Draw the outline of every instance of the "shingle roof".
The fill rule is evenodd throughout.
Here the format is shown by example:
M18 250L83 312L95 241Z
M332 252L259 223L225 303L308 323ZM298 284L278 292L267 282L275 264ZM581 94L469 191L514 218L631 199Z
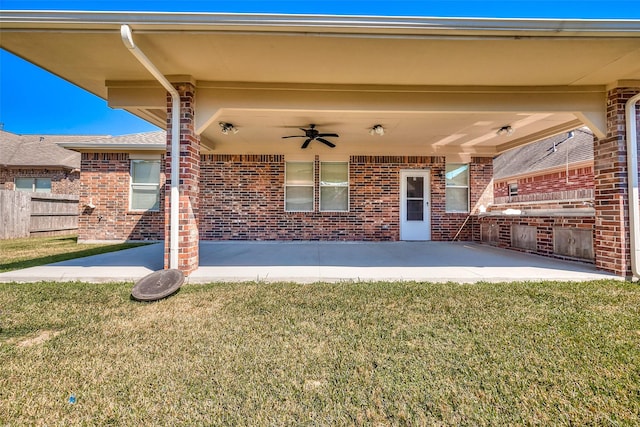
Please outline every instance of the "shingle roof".
M2 130L0 130L0 166L7 167L40 168L53 168L76 169L80 167L80 157L79 153L64 149L58 144L65 141L84 141L97 138L95 135L20 135Z
M493 162L495 179L502 179L518 175L533 173L562 166L573 163L589 161L593 161L593 134L586 126L575 130L573 138L566 139L569 134L565 133L520 147L508 151L496 157Z
M119 136L101 135L20 135L0 130L0 166L7 167L34 167L38 168L51 167L70 169L80 168L80 153L72 150L86 148L101 148L106 149L127 148L140 150L149 149L153 150L162 149L166 146L166 131L160 131L123 135Z
M166 131L155 131L151 132L123 135L114 137L110 136L81 141L60 143L60 145L66 148L73 149L87 149L91 148L114 149L118 148L131 149L164 149L166 146Z

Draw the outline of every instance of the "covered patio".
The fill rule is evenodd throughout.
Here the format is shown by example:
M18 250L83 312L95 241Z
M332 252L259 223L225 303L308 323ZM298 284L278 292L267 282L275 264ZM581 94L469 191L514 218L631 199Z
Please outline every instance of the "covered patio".
M399 248L414 244L397 240L474 240L468 219L491 204L492 158L506 150L586 125L594 132L595 214L593 229L594 266L624 278L637 275L640 234L638 228L637 103L640 97L640 22L632 20L547 20L208 14L131 12L59 12L9 11L0 16L0 46L107 100L110 106L129 111L167 130L167 147L98 147L77 147L90 174L80 201L84 210L80 220L81 240L96 238L128 240L131 234L165 242L160 268L177 268L194 278L213 260L201 247L218 244L237 249L241 243L215 243L219 240L351 240L353 247L367 248L365 241L388 241ZM133 162L152 162L162 177L153 183L163 190L155 210L144 217L128 199ZM331 136L330 141L282 139L315 128ZM453 260L469 259L471 245L445 243ZM323 206L322 193L342 190L346 197L339 205ZM321 180L324 165L342 167L334 183ZM288 209L288 194L307 192L301 209ZM309 178L286 175L297 164L309 169ZM430 243L416 244L422 260L429 259ZM465 169L467 179L457 183L447 172ZM394 255L380 252L371 255L378 266ZM421 183L414 195L407 182ZM420 232L405 234L415 224ZM312 277L333 277L329 271Z
M233 282L241 281L276 282L287 281L299 283L373 281L418 281L472 283L483 281L491 282L553 280L580 281L618 278L612 274L600 271L588 264L556 260L535 255L526 254L474 243L455 242L235 242L200 242L200 266L187 279L188 283ZM153 244L131 249L0 274L0 281L34 282L43 280L104 282L113 281L135 281L156 270L162 269L163 244Z

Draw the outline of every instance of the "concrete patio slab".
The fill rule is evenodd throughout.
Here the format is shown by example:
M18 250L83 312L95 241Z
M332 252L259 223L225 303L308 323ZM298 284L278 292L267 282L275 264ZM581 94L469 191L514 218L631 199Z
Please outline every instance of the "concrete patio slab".
M464 242L249 242L200 242L200 267L187 278L188 283L202 283L220 281L290 281L302 283L317 282L399 280L449 282L558 280L577 281L622 278L600 271L587 264L558 260L495 248L490 246ZM113 281L135 281L163 267L163 245L161 243L0 274L0 282L30 282L43 280L100 282Z

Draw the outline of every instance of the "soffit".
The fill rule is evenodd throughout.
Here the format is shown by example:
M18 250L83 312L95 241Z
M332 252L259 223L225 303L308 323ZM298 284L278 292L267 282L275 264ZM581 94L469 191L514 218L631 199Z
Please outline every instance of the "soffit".
M165 75L189 75L198 80L284 83L477 86L604 85L623 79L640 79L640 21L591 21L513 20L253 15L126 13L5 12L0 17L0 46L102 97L106 97L105 80L147 80L149 76L124 47L120 38L120 24L131 24L137 43Z
M424 85L453 86L506 86L605 85L618 80L640 79L640 39L588 40L554 40L550 39L504 40L432 40L294 36L286 35L203 34L164 33L158 34L134 33L139 46L165 75L189 75L197 80L318 84ZM103 33L55 32L39 33L2 33L0 46L102 97L106 97L105 80L149 80L149 75L122 45L118 29Z
M488 113L443 113L352 112L246 111L223 111L220 116L221 121L233 123L240 131L236 134L223 135L216 123L201 134L210 143L209 147L213 152L233 154L240 151L257 154L300 153L300 147L306 138L281 139L285 135L305 135L298 127L307 128L312 122L320 132L340 134L338 138L327 138L337 145L332 150L320 143L314 141L304 153L330 153L334 155L437 155L452 156L461 153L482 156L492 156L497 154L496 146L532 134L575 120L575 116L568 114ZM498 136L495 130L504 124L503 120L520 128L513 136ZM368 131L374 124L381 124L385 130L384 136L371 136ZM527 123L519 127L520 122Z
M131 24L136 42L164 75L189 75L194 81L243 82L294 85L361 85L431 87L564 87L599 86L604 94L604 86L620 80L640 80L640 21L467 20L423 18L221 15L209 14L63 13L26 12L4 15L0 19L0 46L103 98L107 98L106 81L150 81L150 76L124 46L120 38L120 24ZM368 108L369 112L319 109L264 111L222 108L215 118L236 123L244 129L235 140L259 138L274 147L281 143L282 128L305 126L311 123L333 125L331 130L341 134L341 141L378 122L383 123L390 131L374 148L379 152L388 152L390 147L430 144L431 152L440 152L443 138L450 149L464 149L468 152L496 153L498 145L506 149L504 140L495 138L495 128L522 120L533 121L517 129L522 142L530 142L529 136L544 133L542 127L558 132L580 125L573 113L555 111L552 105L543 120L539 119L540 111L523 112L495 111L491 113L481 110L436 113L386 111L383 98L368 104L379 103L380 109ZM164 119L163 105L132 105L126 109L161 126ZM203 137L220 149L230 142L218 134L217 121L203 131ZM371 139L356 137L355 148L365 152L371 149Z

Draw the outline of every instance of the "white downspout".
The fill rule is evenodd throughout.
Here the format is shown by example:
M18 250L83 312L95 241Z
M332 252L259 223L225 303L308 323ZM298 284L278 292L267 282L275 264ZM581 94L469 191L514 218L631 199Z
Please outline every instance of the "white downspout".
M136 58L170 94L172 99L171 138L171 169L170 218L169 267L172 269L178 269L179 207L179 183L180 137L180 97L178 92L166 78L134 43L131 30L129 26L125 24L121 26L121 37L124 44Z
M638 270L640 263L640 221L638 183L638 152L637 133L636 112L637 104L640 100L640 92L627 101L625 107L627 155L629 202L630 246L632 275L636 277L640 277Z

